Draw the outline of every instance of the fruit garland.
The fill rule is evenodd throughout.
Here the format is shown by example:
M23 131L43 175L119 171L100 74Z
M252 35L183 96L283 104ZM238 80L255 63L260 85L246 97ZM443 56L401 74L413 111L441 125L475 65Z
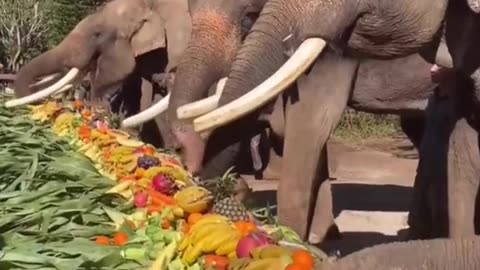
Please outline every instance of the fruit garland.
M123 247L122 256L127 259L137 261L154 260L149 269L167 269L172 270L195 269L270 269L309 270L314 269L315 259L311 252L299 243L299 239L292 231L280 226L258 226L251 221L240 221L234 222L223 216L213 213L208 213L213 197L210 191L195 184L192 177L183 167L177 156L160 152L152 146L133 138L126 132L112 128L107 119L96 116L92 108L88 108L80 101L66 103L48 102L40 105L30 106L32 120L51 123L53 131L59 136L64 138L80 152L91 159L99 173L114 180L118 183L107 192L120 195L137 208L133 214L127 215L114 209L109 209L107 213L115 223L117 232L112 239L105 236L98 236L94 241L101 246L115 245ZM284 246L285 242L294 245L294 249Z

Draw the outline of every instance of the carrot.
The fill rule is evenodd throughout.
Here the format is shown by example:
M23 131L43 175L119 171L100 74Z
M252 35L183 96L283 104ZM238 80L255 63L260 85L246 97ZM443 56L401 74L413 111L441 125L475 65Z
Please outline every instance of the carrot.
M167 229L171 228L171 225L169 221L168 220L164 220L162 223L162 228L166 230Z
M74 107L78 110L83 108L84 107L84 103L80 100L75 100L74 105Z
M120 246L121 246L125 245L128 241L129 239L127 234L123 232L116 232L114 236L114 241L115 245Z
M104 246L110 245L110 239L109 241L108 237L104 236L97 236L95 240L96 244Z
M151 186L147 187L147 194L153 198L157 198L158 200L162 200L165 204L170 205L175 205L176 203L174 198L170 196L164 194L160 192L156 191L151 187L149 187Z
M150 214L156 212L160 212L164 206L162 205L150 204L152 205L147 206L147 213Z

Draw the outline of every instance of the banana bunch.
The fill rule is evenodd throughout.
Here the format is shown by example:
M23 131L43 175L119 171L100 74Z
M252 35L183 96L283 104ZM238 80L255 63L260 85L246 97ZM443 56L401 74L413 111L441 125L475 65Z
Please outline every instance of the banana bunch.
M229 266L229 270L270 270L284 269L291 261L291 252L288 248L280 246L274 245L267 245L254 249L251 253L252 258L244 258L233 261Z
M206 189L202 187L198 186L191 186L184 188L177 192L174 197L178 205L182 208L189 213L201 213L207 210L214 199L211 193Z
M198 258L204 254L214 253L221 256L227 256L231 259L236 258L236 247L241 237L240 234L232 222L226 217L219 215L208 215L203 218L193 225L188 235L183 238L178 247L178 251L183 252L182 261L187 265L191 265L196 262Z

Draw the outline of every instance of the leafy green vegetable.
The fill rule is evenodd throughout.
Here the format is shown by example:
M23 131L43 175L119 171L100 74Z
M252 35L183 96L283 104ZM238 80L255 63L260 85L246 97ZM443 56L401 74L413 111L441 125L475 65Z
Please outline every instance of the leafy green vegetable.
M121 248L100 246L95 243L94 238L100 235L111 236L115 231L115 220L111 219L106 209L129 215L133 210L132 206L116 195L104 193L116 183L111 180L101 176L88 158L76 152L68 142L56 136L47 124L41 124L29 118L30 111L24 107L10 109L0 106L0 180L0 270L25 269L59 270L82 269L136 269L142 266L143 262L129 260L123 257Z

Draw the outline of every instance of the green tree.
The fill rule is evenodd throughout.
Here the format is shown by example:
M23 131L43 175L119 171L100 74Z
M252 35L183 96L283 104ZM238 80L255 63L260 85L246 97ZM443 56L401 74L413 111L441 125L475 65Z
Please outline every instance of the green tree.
M51 31L50 33L51 37L49 43L50 47L57 45L74 27L76 24L86 16L94 11L99 6L107 0L74 0L76 1L68 0L49 0L48 10L49 8L50 27Z
M2 63L7 71L17 71L19 67L36 55L46 49L49 36L48 18L44 6L46 1L32 0L0 0L0 63Z

